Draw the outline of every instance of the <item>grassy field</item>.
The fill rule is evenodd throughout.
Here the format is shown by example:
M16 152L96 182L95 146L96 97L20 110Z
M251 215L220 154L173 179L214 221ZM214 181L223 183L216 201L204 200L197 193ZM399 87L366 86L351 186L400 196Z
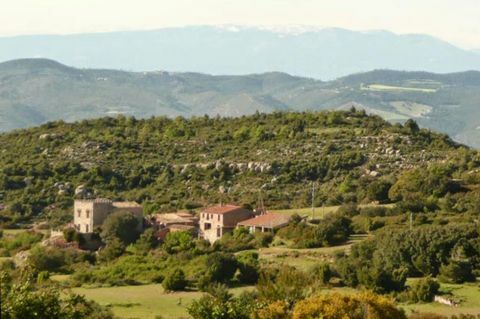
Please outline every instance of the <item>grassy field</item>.
M315 219L319 218L323 218L326 215L330 213L335 212L341 207L339 206L326 206L322 207L315 207L314 212L311 207L307 208L286 209L282 210L272 210L272 212L281 213L291 214L295 214L295 213L301 216L306 216L310 219L315 218ZM394 205L392 204L388 204L384 205L378 205L380 206L391 207ZM373 205L359 205L359 207L366 207L371 206Z
M150 285L100 288L74 288L72 291L79 294L84 295L89 299L93 299L102 305L111 307L112 311L120 318L130 318L153 319L161 314L162 318L169 319L184 317L188 318L186 308L192 301L201 297L202 292L184 292L166 293L160 284L153 284ZM251 286L231 289L232 294L238 294L245 290L252 289Z
M409 314L413 311L436 313L449 316L453 315L466 314L480 315L480 283L475 283L473 284L454 285L450 284L442 284L440 290L445 293L450 293L455 300L460 300L461 302L458 307L451 307L437 303L415 304L412 305L408 304L399 305Z
M298 249L283 247L270 247L257 250L260 260L265 264L288 265L307 272L312 266L324 261L331 262L336 254L342 252L348 252L353 244L361 241L367 238L366 234L364 235L352 236L350 240L346 244L332 247L326 247L306 249Z
M361 88L362 90L379 91L384 91L403 92L407 92L409 91L414 92L433 93L437 91L436 89L428 88L406 87L398 86L394 86L379 84L370 84L372 85L368 85Z

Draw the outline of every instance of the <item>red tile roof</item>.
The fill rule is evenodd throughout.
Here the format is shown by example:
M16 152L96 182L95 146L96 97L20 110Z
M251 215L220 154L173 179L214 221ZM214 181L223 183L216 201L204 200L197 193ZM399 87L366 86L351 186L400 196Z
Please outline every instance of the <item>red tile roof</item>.
M207 207L202 210L202 212L206 213L215 214L224 214L233 212L240 209L244 209L243 207L234 205L216 205L218 206L213 206Z
M267 212L267 213L238 223L239 226L250 226L263 227L272 228L281 227L287 225L289 221L291 216L288 214Z

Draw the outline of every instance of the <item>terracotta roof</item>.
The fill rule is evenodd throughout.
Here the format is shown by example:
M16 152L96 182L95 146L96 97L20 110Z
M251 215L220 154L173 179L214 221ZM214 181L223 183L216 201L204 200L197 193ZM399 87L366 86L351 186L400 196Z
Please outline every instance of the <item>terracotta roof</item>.
M291 216L288 214L267 212L267 213L238 223L239 226L250 226L263 227L272 228L281 227L287 225L289 221Z
M202 212L206 213L217 214L224 214L228 213L241 209L246 209L242 207L234 205L219 205L217 206L213 206L207 207L202 210Z

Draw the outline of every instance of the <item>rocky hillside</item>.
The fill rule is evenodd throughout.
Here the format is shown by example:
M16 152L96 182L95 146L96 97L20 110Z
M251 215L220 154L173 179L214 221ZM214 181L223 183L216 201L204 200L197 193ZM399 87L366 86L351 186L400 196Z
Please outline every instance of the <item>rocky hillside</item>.
M69 124L62 122L51 123L38 127L0 135L0 205L7 220L28 220L33 217L56 219L67 218L74 196L101 196L141 201L147 212L195 207L219 201L256 205L261 196L269 208L304 207L311 203L310 190L312 180L318 184L317 204L334 205L351 202L389 201L388 190L400 174L411 169L444 162L460 154L470 154L468 149L454 143L447 136L420 129L410 120L405 126L392 125L376 116L368 116L362 111L349 110L326 113L286 113L260 114L237 118L197 117L190 120L179 118L172 120L163 117L141 120L124 117L90 120Z

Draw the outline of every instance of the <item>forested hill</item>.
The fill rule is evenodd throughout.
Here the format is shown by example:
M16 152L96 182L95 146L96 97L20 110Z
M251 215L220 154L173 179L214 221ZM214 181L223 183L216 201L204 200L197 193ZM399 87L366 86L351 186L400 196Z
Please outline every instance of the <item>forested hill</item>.
M403 122L410 118L414 119L422 126L449 134L454 140L476 147L480 146L480 73L475 71L449 74L435 74L423 72L405 72L382 70L353 75L327 82L275 72L270 73L236 76L216 76L194 73L147 72L141 73L110 70L76 69L46 59L26 59L0 63L0 131L29 127L55 120L75 121L87 118L95 118L120 114L142 118L163 115L171 117L179 116L238 116L260 112L348 109L352 106L380 116L391 122Z
M343 203L396 202L409 198L409 204L421 209L426 205L436 205L436 200L449 192L463 194L460 198L467 198L475 190L459 185L455 180L468 179L468 184L477 184L479 162L477 153L455 143L445 135L418 128L415 122L409 121L403 126L399 124L392 125L377 116L367 116L364 111L349 110L324 113L287 113L257 114L235 118L203 117L167 119L163 116L140 121L130 117L104 118L73 123L53 122L37 127L0 135L0 210L5 222L29 220L33 217L48 218L55 224L68 219L75 191L79 194L141 201L147 212L197 207L222 201L255 206L262 196L268 208L304 207L310 204L310 186L312 181L318 182L319 191L315 204L338 205ZM405 180L402 176L419 166L420 168Z

